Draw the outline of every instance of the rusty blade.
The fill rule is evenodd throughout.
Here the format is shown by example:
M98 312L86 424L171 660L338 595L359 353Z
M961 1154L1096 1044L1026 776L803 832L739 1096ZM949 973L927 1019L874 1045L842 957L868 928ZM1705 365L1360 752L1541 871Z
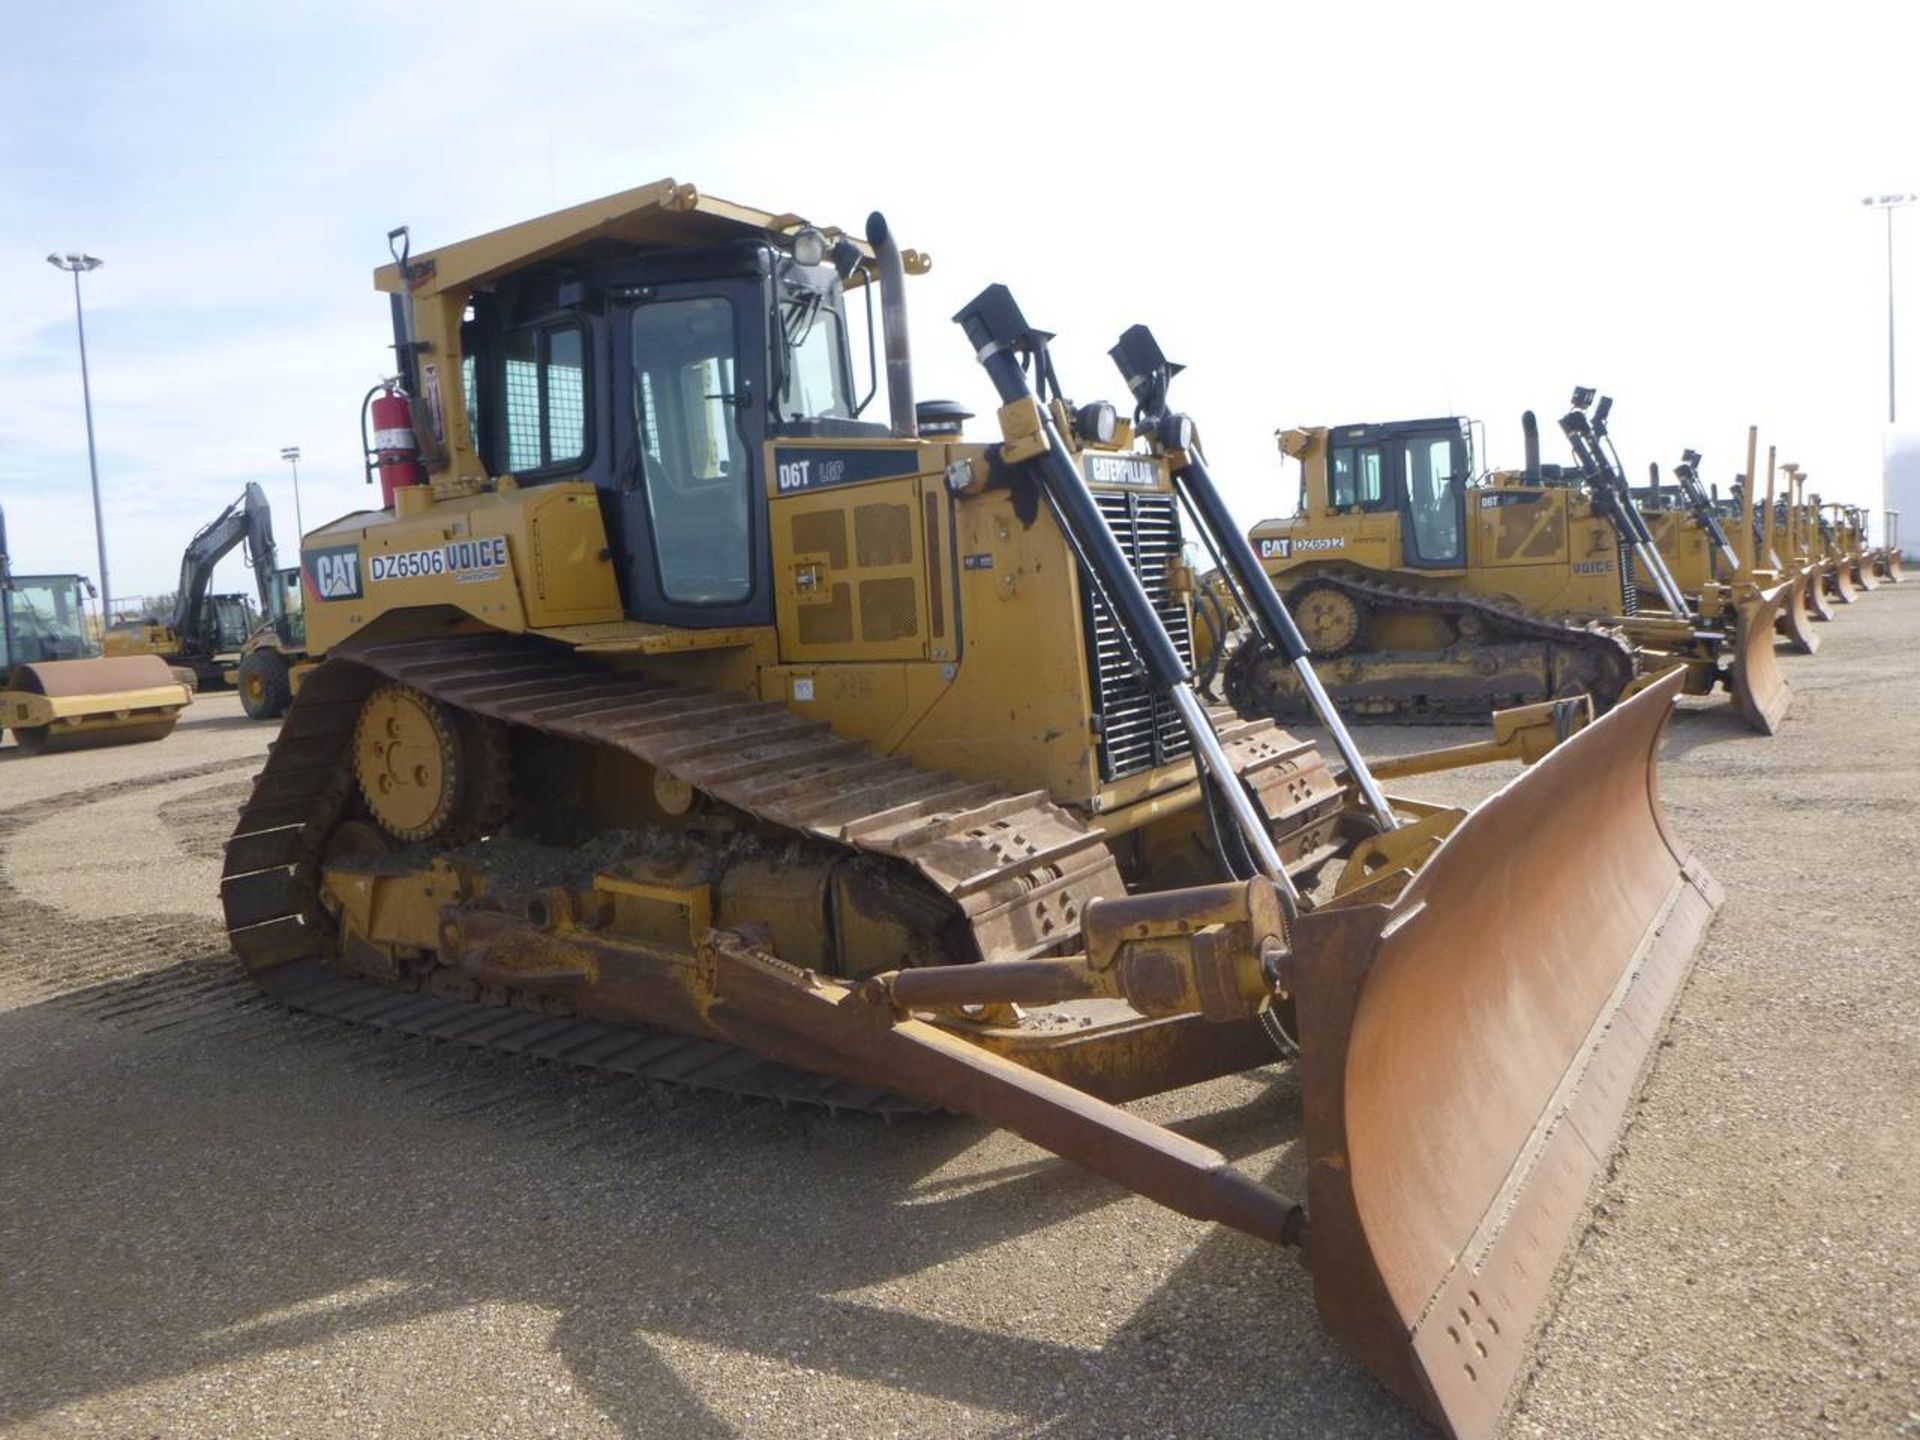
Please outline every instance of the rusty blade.
M1818 652L1820 641L1808 603L1807 594L1808 587L1804 576L1795 576L1785 583L1786 594L1780 606L1776 626L1777 633L1788 642L1795 652L1810 655Z
M1815 621L1830 622L1835 618L1835 613L1829 603L1824 582L1824 567L1818 562L1813 562L1802 573L1803 588L1809 614Z
M1828 592L1842 604L1853 604L1857 598L1847 572L1848 568L1844 561L1835 560L1828 563L1826 574Z
M1751 728L1768 735L1776 733L1791 704L1792 691L1779 664L1775 648L1775 620L1791 588L1786 583L1764 590L1757 590L1739 600L1734 655L1729 682L1738 705Z
M1858 554L1848 562L1849 575L1856 589L1865 592L1870 592L1878 588L1879 582L1874 578L1872 560L1864 554Z
M1377 1375L1453 1437L1493 1433L1562 1251L1583 1216L1588 1189L1623 1126L1626 1109L1721 892L1667 829L1654 785L1657 750L1682 676L1668 674L1564 744L1468 816L1388 912L1330 909L1300 918L1293 931L1309 1175L1307 1252L1323 1321Z

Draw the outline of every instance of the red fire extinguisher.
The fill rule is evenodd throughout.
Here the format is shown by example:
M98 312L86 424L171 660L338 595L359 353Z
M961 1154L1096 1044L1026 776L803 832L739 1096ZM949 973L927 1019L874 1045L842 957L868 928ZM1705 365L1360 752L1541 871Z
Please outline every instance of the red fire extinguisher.
M384 508L393 508L395 490L425 482L419 448L413 427L410 400L391 382L386 382L369 393L372 440L368 450L368 477L377 465Z

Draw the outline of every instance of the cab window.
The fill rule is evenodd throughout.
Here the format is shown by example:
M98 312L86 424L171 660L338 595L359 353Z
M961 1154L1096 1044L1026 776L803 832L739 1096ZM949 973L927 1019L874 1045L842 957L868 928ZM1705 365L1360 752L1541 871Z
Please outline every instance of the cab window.
M839 313L813 296L811 305L790 299L783 313L787 344L787 366L778 398L778 415L784 419L853 419L846 363L846 349Z
M655 546L660 590L669 601L692 605L735 604L752 594L752 469L736 419L738 383L733 305L722 297L708 296L655 302L634 310L632 318L633 406L642 477Z
M1330 503L1335 509L1344 510L1359 506L1366 509L1381 509L1385 500L1385 467L1381 448L1377 446L1341 446L1333 449L1330 482Z
M501 450L508 472L519 474L579 463L586 455L586 443L585 331L575 323L524 328L505 334L499 344L502 361Z

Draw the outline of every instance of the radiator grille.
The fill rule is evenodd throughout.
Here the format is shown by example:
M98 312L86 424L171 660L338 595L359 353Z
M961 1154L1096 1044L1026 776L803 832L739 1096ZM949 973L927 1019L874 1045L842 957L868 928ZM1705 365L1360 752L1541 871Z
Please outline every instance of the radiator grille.
M1092 671L1093 711L1099 739L1099 759L1103 780L1113 780L1183 759L1190 754L1190 742L1176 712L1168 702L1154 695L1143 676L1135 671L1127 643L1107 608L1090 583L1085 586L1084 612ZM1095 499L1185 663L1192 664L1192 637L1187 607L1172 590L1171 573L1180 556L1181 538L1175 498L1168 494L1130 491L1095 493Z

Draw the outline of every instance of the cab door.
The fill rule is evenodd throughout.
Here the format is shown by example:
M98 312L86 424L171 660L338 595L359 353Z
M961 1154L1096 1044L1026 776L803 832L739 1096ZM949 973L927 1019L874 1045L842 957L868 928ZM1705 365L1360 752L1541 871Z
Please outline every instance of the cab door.
M1457 434L1413 434L1395 443L1399 472L1397 484L1402 504L1403 543L1407 565L1424 569L1462 569L1466 561L1465 446Z
M618 495L615 519L628 608L641 621L696 628L770 625L773 605L761 456L765 428L765 318L758 284L745 280L652 285L630 306L617 310L614 336Z

